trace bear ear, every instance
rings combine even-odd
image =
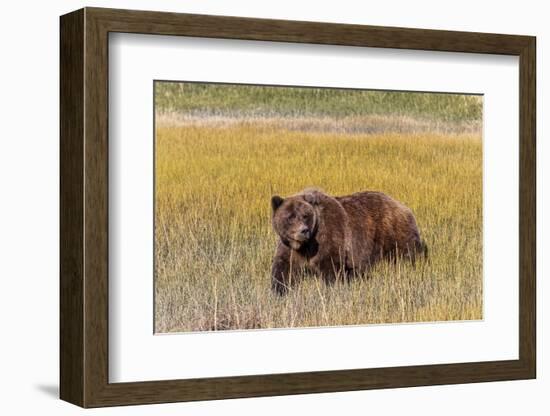
[[[276,195],[271,198],[271,204],[273,212],[274,212],[281,206],[284,201],[284,199],[277,195]]]
[[[305,193],[304,192],[303,198],[305,201],[313,205],[318,205],[320,202],[322,197],[322,193],[316,190],[312,190]]]

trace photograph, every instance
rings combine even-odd
[[[155,80],[154,85],[154,153],[154,217],[154,333],[318,327],[476,320],[483,319],[482,164],[483,95],[470,94],[372,90],[317,87],[230,84]]]
[[[21,404],[69,415],[91,407],[142,413],[145,405],[172,410],[176,408],[244,416],[242,403],[250,404],[250,414],[282,411],[331,414],[342,409],[375,409],[391,413],[435,415],[450,402],[456,415],[467,413],[473,398],[480,413],[537,413],[550,383],[541,381],[541,276],[544,192],[544,149],[537,145],[537,102],[544,98],[540,64],[550,29],[538,7],[508,8],[494,20],[494,7],[445,14],[435,7],[358,6],[350,9],[339,3],[330,11],[294,3],[284,9],[247,7],[203,8],[146,5],[135,10],[100,6],[80,7],[63,0],[64,7],[23,14],[39,31],[10,30],[22,39],[9,43],[24,81],[6,83],[16,94],[6,101],[22,114],[5,142],[21,147],[22,162],[8,150],[6,177],[18,192],[5,206],[23,215],[6,214],[10,247],[6,275],[17,277],[27,265],[37,290],[29,290],[29,278],[9,278],[7,311],[24,318],[14,321],[17,349],[41,341],[39,351],[18,361],[9,350],[8,380],[25,381],[27,386],[9,395],[8,407],[21,410]],[[28,72],[43,56],[59,56],[37,71],[31,102],[39,109],[32,122],[20,96]],[[24,172],[28,183],[16,182]]]

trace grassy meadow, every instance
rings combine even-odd
[[[481,97],[457,95],[235,86],[176,83],[156,83],[155,186],[155,332],[279,328],[482,319],[482,180]],[[310,278],[281,298],[270,291],[270,270],[277,239],[271,227],[271,195],[290,195],[313,185],[335,196],[366,190],[383,191],[404,203],[414,211],[422,237],[430,247],[430,261],[376,265],[370,277],[328,287],[318,279]]]

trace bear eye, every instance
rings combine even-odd
[[[286,218],[290,221],[291,221],[295,218],[295,214],[293,213],[292,213]]]

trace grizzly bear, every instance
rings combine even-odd
[[[349,280],[352,276],[365,274],[374,263],[381,259],[402,257],[414,261],[418,254],[427,255],[427,247],[421,239],[414,215],[409,208],[384,193],[369,191],[355,193],[351,195],[333,197],[315,189],[307,189],[298,194],[285,198],[273,196],[271,200],[272,208],[272,225],[279,239],[272,265],[272,290],[283,296],[293,285],[293,278],[303,272],[309,272],[321,277],[328,285],[339,279]]]

